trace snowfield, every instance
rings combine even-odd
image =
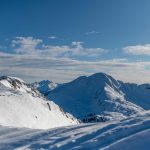
[[[19,150],[54,150],[58,149],[65,150],[75,150],[79,149],[88,150],[127,150],[150,150],[150,111],[147,111],[136,116],[128,117],[130,118],[120,121],[116,121],[104,123],[82,124],[73,126],[69,126],[57,128],[46,130],[38,130],[23,128],[0,127],[0,150],[10,150],[14,149]]]

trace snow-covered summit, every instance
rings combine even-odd
[[[24,93],[30,93],[34,95],[35,96],[39,96],[41,95],[38,90],[37,90],[32,86],[31,85],[24,82],[23,80],[16,77],[5,76],[1,76],[0,79],[0,85],[2,85],[6,87],[11,88]]]
[[[72,81],[54,89],[48,94],[48,98],[53,100],[54,102],[60,106],[66,111],[71,113],[78,118],[84,121],[84,122],[89,121],[101,121],[115,119],[119,119],[126,118],[126,117],[137,113],[142,111],[144,110],[140,107],[130,102],[125,99],[124,94],[120,89],[121,83],[116,80],[112,77],[104,73],[97,73],[93,75],[88,77],[84,76],[78,78]]]
[[[35,88],[41,93],[45,95],[52,90],[61,85],[54,82],[47,80],[41,80],[43,81],[33,83],[32,86]]]

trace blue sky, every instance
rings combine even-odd
[[[96,72],[105,72],[121,80],[126,81],[142,83],[150,81],[150,14],[150,0],[89,0],[31,0],[15,0],[11,1],[5,0],[0,0],[0,51],[0,75],[10,75],[20,77],[27,81],[31,82],[35,80],[49,79],[58,82],[65,82],[71,80],[76,77],[82,75],[89,75]]]

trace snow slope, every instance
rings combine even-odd
[[[78,78],[73,81],[56,88],[50,92],[49,91],[48,98],[52,100],[66,111],[72,114],[76,117],[84,122],[106,121],[107,120],[122,119],[142,111],[144,110],[140,107],[126,100],[123,92],[120,90],[121,84],[116,80],[110,76],[106,74],[102,73],[98,73],[88,77],[84,76]]]
[[[120,90],[122,90],[125,95],[125,98],[133,103],[135,103],[135,104],[140,106],[145,109],[148,110],[150,109],[150,84],[141,84],[141,85],[130,83],[126,83],[120,82],[121,86],[120,85]]]
[[[0,125],[5,126],[24,127],[33,128],[44,129],[56,127],[61,126],[76,124],[79,122],[69,114],[64,112],[60,107],[53,102],[52,101],[48,101],[41,96],[36,90],[32,88],[22,81],[18,79],[10,77],[2,77],[0,81]]]
[[[36,149],[43,150],[58,150],[56,149],[65,150],[104,150],[150,150],[150,111],[148,111],[137,115],[138,116],[133,116],[121,121],[116,121],[101,123],[87,124],[83,124],[72,126],[57,128],[46,130],[37,130],[22,128],[0,127],[0,150],[6,150],[4,149],[10,150],[14,149],[19,150],[38,150]]]

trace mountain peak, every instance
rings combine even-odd
[[[21,87],[19,86],[21,86],[26,83],[24,81],[20,79],[15,77],[5,76],[1,76],[0,79],[0,83],[5,86],[10,88],[14,88],[17,89]]]
[[[38,83],[40,84],[45,84],[54,83],[52,81],[48,80],[43,80]]]
[[[0,79],[0,84],[4,86],[5,87],[9,88],[25,93],[33,93],[31,94],[35,96],[39,96],[41,95],[38,90],[37,90],[29,84],[25,83],[23,80],[16,77],[6,76],[1,76]]]
[[[98,73],[93,74],[90,76],[100,77],[104,77],[109,76],[107,74],[102,72],[98,72]]]
[[[69,83],[75,84],[80,86],[81,84],[82,86],[85,85],[87,86],[88,84],[91,88],[91,86],[96,87],[98,86],[98,88],[101,87],[105,87],[106,84],[116,89],[119,87],[120,87],[120,83],[115,79],[109,75],[105,73],[99,72],[101,73],[96,73],[90,76],[81,76],[74,80]]]
[[[47,80],[43,80],[39,82],[36,82],[32,84],[34,88],[35,88],[43,94],[45,95],[50,91],[54,89],[58,86],[59,86],[59,84],[52,82],[54,81]]]
[[[21,79],[16,77],[8,76],[2,76],[0,77],[0,81],[3,80],[12,81],[16,81],[22,83],[26,83]]]
[[[105,73],[99,72],[101,73],[96,73],[88,77],[89,80],[93,80],[97,83],[95,84],[102,84],[103,86],[107,84],[112,87],[116,89],[117,88],[120,86],[120,83],[115,79],[111,76]]]

